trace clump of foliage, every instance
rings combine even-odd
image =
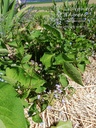
[[[52,25],[57,27],[61,29],[63,33],[64,34],[67,29],[73,30],[71,31],[79,35],[85,35],[86,38],[90,40],[91,40],[92,45],[94,45],[94,50],[96,50],[96,43],[95,45],[96,39],[96,19],[95,21],[96,17],[96,4],[88,4],[88,1],[84,0],[78,0],[71,4],[68,3],[70,2],[64,2],[63,6],[59,8],[58,7],[55,2],[53,8],[54,15],[50,17],[54,17],[52,18],[50,18],[50,24],[52,24]]]
[[[54,96],[56,88],[61,94],[64,94],[66,89],[70,87],[68,80],[68,76],[69,77],[76,82],[81,85],[83,85],[81,74],[81,71],[84,71],[86,66],[89,62],[88,57],[90,54],[93,47],[89,40],[85,36],[79,35],[70,29],[65,30],[65,33],[63,34],[62,30],[47,24],[43,25],[42,29],[38,30],[31,27],[32,22],[26,23],[21,20],[23,19],[17,20],[16,14],[12,15],[11,19],[9,23],[10,27],[6,28],[7,21],[6,17],[4,20],[5,24],[0,25],[1,29],[0,32],[4,34],[0,34],[0,97],[2,97],[0,100],[0,123],[2,127],[13,128],[26,128],[28,127],[25,120],[23,111],[23,107],[27,107],[30,106],[28,113],[29,115],[34,121],[39,123],[43,121],[40,116],[40,112],[44,111],[51,102]],[[6,10],[5,13],[7,18],[10,18],[9,14],[11,14],[11,10],[16,7],[14,5],[15,0],[11,1],[8,0],[7,2],[11,3],[12,8],[10,8],[10,4],[7,5],[10,10]],[[6,2],[2,0],[2,9],[4,9]],[[20,16],[26,8],[24,8],[17,14]],[[22,122],[19,123],[21,119],[19,119],[18,116],[22,118]],[[59,84],[60,88],[61,89],[57,89]],[[63,125],[67,125],[66,123],[64,124],[60,123]],[[2,16],[6,16],[3,14],[2,12]],[[4,117],[6,113],[6,118]],[[14,26],[13,21],[15,24]],[[13,10],[12,13],[13,14]]]

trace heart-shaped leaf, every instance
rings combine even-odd
[[[69,86],[67,85],[69,84],[67,79],[62,73],[59,77],[60,79],[59,80],[63,87]]]
[[[46,68],[49,68],[50,67],[52,62],[51,63],[52,57],[55,55],[53,54],[43,53],[45,54],[41,57],[40,61],[44,64]]]

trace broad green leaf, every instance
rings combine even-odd
[[[41,34],[41,31],[40,30],[36,30],[31,33],[31,38],[34,39],[38,38]]]
[[[8,45],[14,48],[17,48],[17,43],[14,41],[10,42],[8,42]]]
[[[86,64],[90,64],[90,63],[89,59],[85,57],[83,60],[85,63]]]
[[[17,94],[13,88],[9,84],[0,82],[0,120],[3,122],[2,126],[4,123],[5,128],[26,128],[26,123],[24,115],[23,107],[21,102],[19,98],[16,97]]]
[[[1,119],[0,121],[0,128],[6,128],[3,122],[2,121]]]
[[[41,93],[44,92],[47,89],[44,87],[43,86],[40,86],[40,83],[39,86],[36,88],[36,93]],[[40,86],[40,87],[39,86]]]
[[[39,114],[35,114],[37,115],[32,116],[32,120],[37,123],[41,123],[42,121],[41,116],[40,118]]]
[[[23,74],[26,73],[22,70],[24,69],[22,69],[18,67],[19,68],[16,67],[12,68],[7,68],[6,71],[6,76],[1,77],[5,79],[3,80],[5,80],[9,83],[13,85],[18,81],[23,85],[27,85],[28,83],[27,84],[28,80],[28,78],[26,81],[26,76]]]
[[[43,64],[43,66],[44,64],[46,68],[49,68],[51,66],[52,62],[52,58],[54,55],[55,54],[44,53],[44,54],[40,59],[40,60]]]
[[[40,86],[43,86],[45,82],[46,81],[39,76],[39,75],[34,72],[32,72],[31,76],[27,73],[20,67],[16,67],[12,68],[7,68],[6,71],[6,76],[1,77],[4,78],[7,82],[11,84],[15,84],[16,82],[20,82],[22,86],[23,85],[26,87],[30,86],[29,85],[33,88],[37,88],[37,92],[42,90],[43,89],[44,91],[44,88],[41,89]]]
[[[66,77],[62,74],[60,75],[59,76],[60,79],[59,80],[63,87],[69,86],[68,85],[69,83]]]
[[[75,58],[73,58],[69,56],[68,57],[68,52],[67,54],[63,54],[63,57],[65,61],[73,62],[73,59]]]
[[[18,73],[16,68],[6,68],[6,76],[1,77],[9,83],[13,85],[17,82],[19,73]]]
[[[17,78],[19,74],[17,70],[17,68],[6,68],[6,76],[8,76],[14,79],[18,79]]]
[[[7,76],[2,76],[2,80],[3,79],[8,83],[12,85],[15,85],[17,81],[17,80],[14,79]]]
[[[35,78],[33,76],[31,80],[32,86],[32,88],[37,88],[37,92],[40,91],[41,91],[40,85],[41,86],[43,86],[45,82],[46,81],[39,77]]]
[[[55,60],[54,65],[59,65],[64,63],[64,59],[62,55],[63,54],[59,54],[59,55],[55,57]]]
[[[54,36],[60,39],[64,37],[63,36],[61,32],[57,29],[47,24],[43,26],[52,33],[53,33]]]
[[[28,55],[24,56],[21,62],[22,63],[26,63],[30,61],[28,60],[30,60],[32,55],[30,55],[26,54]]]
[[[17,81],[18,81],[23,85],[27,85],[27,82],[25,73],[23,69],[18,67],[17,72],[18,72],[18,76]]]
[[[41,112],[45,110],[46,109],[48,105],[48,101],[46,99],[41,105]]]
[[[28,112],[29,116],[32,116],[35,112],[35,114],[39,113],[39,112],[36,106],[37,104],[35,101],[31,106]]]
[[[69,121],[63,122],[65,121],[61,121],[56,125],[58,126],[53,126],[50,128],[72,128],[72,123]]]
[[[85,71],[86,64],[82,63],[84,64],[77,64],[78,68],[83,72]]]
[[[17,53],[21,56],[20,57],[24,56],[24,46],[22,45],[17,49]]]
[[[65,73],[72,79],[77,83],[81,85],[83,85],[82,80],[81,74],[80,73],[77,69],[77,68],[72,65],[72,64],[68,62],[64,62],[64,73]]]
[[[1,49],[0,47],[0,54],[8,54],[9,53],[7,49],[2,49],[4,48]]]
[[[71,53],[67,53],[67,57],[71,60],[74,60],[75,59],[75,55]]]
[[[24,96],[21,100],[22,105],[24,108],[28,108],[29,107],[28,103],[24,98],[23,100]]]

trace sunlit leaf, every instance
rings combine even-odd
[[[26,123],[24,115],[23,108],[22,104],[19,98],[16,97],[17,94],[16,93],[14,89],[10,85],[6,83],[1,83],[0,81],[0,119],[2,122],[3,128],[5,125],[5,128],[26,128]],[[2,128],[1,126],[0,128]]]
[[[6,128],[6,127],[3,122],[4,121],[0,120],[0,128]]]
[[[30,55],[26,54],[28,55],[24,56],[21,62],[22,63],[26,63],[30,60],[32,55]]]
[[[43,79],[39,77],[35,78],[33,76],[32,80],[31,78],[32,88],[37,88],[36,92],[37,91],[38,92],[42,90],[43,89],[39,87],[42,86],[43,86],[45,82],[45,80],[43,80]]]
[[[41,105],[41,111],[43,111],[47,108],[48,104],[48,101],[46,99]]]
[[[62,74],[60,75],[59,76],[60,79],[59,80],[62,86],[64,87],[68,86],[68,82],[69,83],[66,77]]]
[[[59,65],[64,63],[64,59],[62,55],[63,54],[59,54],[59,55],[55,57],[55,60],[54,65]]]
[[[77,64],[78,67],[83,73],[85,70],[86,65],[83,63],[81,64]]]
[[[1,49],[0,47],[0,54],[8,54],[9,53],[7,49]]]
[[[40,59],[40,60],[43,64],[43,66],[44,64],[46,68],[49,68],[51,66],[52,62],[52,58],[54,55],[55,54],[44,53],[44,54]]]
[[[40,118],[39,114],[35,114],[37,115],[32,116],[32,120],[37,123],[41,123],[42,121],[41,116]]]
[[[61,34],[60,30],[57,29],[47,24],[43,26],[48,30],[55,36],[60,39],[63,37],[62,32]]]
[[[61,121],[56,125],[58,126],[53,126],[50,128],[72,128],[72,123],[69,121],[63,122],[65,121]]]
[[[43,86],[40,86],[40,83],[39,86],[36,88],[36,93],[41,93],[44,92],[47,89],[44,87]],[[40,86],[40,87],[39,86]]]
[[[32,32],[31,38],[33,39],[38,38],[41,34],[40,30],[36,30]]]

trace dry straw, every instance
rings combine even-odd
[[[96,60],[91,57],[90,59],[91,63],[91,64],[87,66],[86,70],[83,76],[83,80],[85,85],[86,86],[82,87],[74,82],[70,80],[70,83],[76,90],[72,97],[68,98],[68,96],[61,95],[57,100],[56,98],[55,104],[53,106],[49,106],[41,115],[43,120],[43,123],[37,124],[32,121],[30,117],[29,119],[31,124],[30,128],[51,128],[49,127],[60,120],[66,121],[67,120],[71,120],[73,124],[73,128],[96,128],[96,74]],[[66,94],[67,95],[69,92],[66,93]]]

